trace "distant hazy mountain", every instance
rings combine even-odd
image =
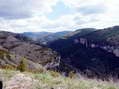
[[[49,43],[53,41],[61,38],[67,34],[71,32],[69,31],[65,31],[61,32],[52,33],[48,32],[34,32],[36,33],[32,32],[26,32],[22,34],[33,39],[36,41],[41,42],[39,43],[45,44]]]
[[[24,32],[23,35],[24,35],[33,39],[33,40],[37,40],[37,39],[41,38],[50,34],[53,34],[49,32]]]
[[[119,38],[119,26],[114,26],[116,27],[112,27],[103,29],[84,29],[78,30],[69,34],[69,35],[64,38],[66,39],[60,39],[53,42],[49,44],[49,47],[56,51],[61,55],[63,63],[67,64],[72,66],[82,73],[88,75],[89,77],[98,76],[96,77],[106,78],[110,76],[115,76],[119,74]]]

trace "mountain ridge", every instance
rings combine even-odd
[[[109,28],[101,29],[94,31],[95,30],[91,31],[82,34],[80,31],[77,33],[71,36],[67,37],[64,39],[60,39],[55,41],[48,45],[50,48],[56,51],[61,55],[61,59],[62,59],[64,63],[72,66],[82,73],[88,75],[86,76],[92,77],[96,76],[102,78],[106,78],[110,76],[114,76],[118,77],[119,71],[118,72],[119,62],[119,46],[117,43],[119,42],[118,39],[119,26],[114,26]],[[111,42],[113,37],[117,38],[117,40],[112,41],[115,43],[109,43]],[[106,40],[108,39],[112,39],[110,41]]]

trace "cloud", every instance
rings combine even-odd
[[[81,28],[93,27],[96,28],[102,28],[111,26],[115,25],[119,25],[119,9],[118,11],[119,5],[119,1],[109,0],[0,0],[0,30],[3,30],[15,32],[25,32],[30,31],[34,32],[45,31],[49,31],[53,32],[56,31],[71,30],[75,30]],[[51,17],[48,16],[52,16],[56,19],[50,19]],[[55,15],[48,15],[49,13]],[[54,7],[57,7],[58,4],[58,9]],[[59,4],[58,2],[60,1],[61,3]],[[56,11],[59,9],[61,11]],[[67,7],[64,9],[62,8]]]
[[[78,11],[74,14],[77,14],[74,19],[78,27],[79,25],[79,28],[84,27],[89,27],[102,28],[111,26],[115,25],[119,25],[119,9],[118,11],[119,5],[119,1],[116,1],[116,2],[113,0],[69,0],[71,1],[67,0],[63,0],[65,4],[66,5],[70,7],[70,8],[74,8]]]
[[[91,5],[87,6],[83,6],[79,8],[78,9],[79,13],[83,14],[84,15],[97,14],[104,13],[106,11],[106,7],[101,5]]]
[[[51,0],[39,0],[41,1],[37,0],[0,0],[0,17],[7,19],[15,19],[28,18],[37,14],[38,15],[47,13],[52,11],[52,5],[55,5],[57,1],[58,0],[52,0],[52,3]]]
[[[53,21],[48,21],[51,22],[46,25],[42,27],[46,29],[48,29],[46,28],[53,29],[63,27],[67,27],[71,26],[69,27],[74,26],[75,22],[73,22],[73,18],[75,18],[71,15],[63,15],[65,16],[61,16],[60,18]]]

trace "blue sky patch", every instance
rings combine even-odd
[[[53,7],[51,8],[53,8],[53,12],[50,13],[46,16],[50,19],[53,20],[59,18],[59,17],[67,14],[71,14],[75,13],[75,9],[71,8],[66,5],[61,1],[57,2],[57,4]]]

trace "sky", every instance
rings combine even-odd
[[[37,32],[46,31],[50,32],[67,31],[79,29],[84,28],[103,28],[110,27],[115,25],[119,25],[119,0],[0,0],[0,30],[15,32],[19,32],[17,33],[24,32]]]

